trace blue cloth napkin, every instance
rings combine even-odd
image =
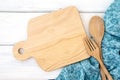
[[[105,23],[105,33],[102,43],[102,49],[104,62],[106,67],[112,76],[114,80],[120,80],[120,0],[115,0],[109,7],[105,13],[104,19]],[[91,58],[75,63],[65,67],[61,72],[57,78],[55,79],[58,80],[101,80],[101,78],[99,66],[98,62],[92,57],[89,57]]]

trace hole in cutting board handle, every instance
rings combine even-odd
[[[31,57],[30,54],[26,54],[25,47],[24,49],[25,42],[23,41],[16,43],[13,48],[13,52],[15,57],[19,60],[25,60]]]
[[[18,51],[18,53],[22,55],[23,53],[24,55],[24,49],[23,48],[19,48]]]

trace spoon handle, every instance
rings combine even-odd
[[[99,62],[102,69],[106,75],[107,79],[109,80],[113,80],[111,75],[110,74],[107,70],[101,59],[98,59]]]

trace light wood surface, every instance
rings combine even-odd
[[[0,80],[40,80],[44,80],[53,79],[57,77],[61,70],[61,69],[50,72],[46,72],[44,71],[38,66],[37,65],[36,61],[32,58],[28,60],[22,62],[15,59],[15,57],[11,54],[13,54],[12,49],[15,43],[19,41],[25,40],[27,39],[27,35],[26,33],[28,21],[32,18],[45,14],[58,9],[63,8],[67,6],[73,5],[77,7],[79,9],[82,20],[86,30],[89,35],[88,28],[89,24],[88,24],[91,17],[96,15],[99,16],[103,17],[104,15],[104,13],[107,8],[114,0],[89,0],[91,1],[85,0],[0,0],[0,40],[0,74]],[[96,3],[93,3],[94,2]]]
[[[43,69],[46,71],[50,71],[65,66],[69,64],[83,60],[87,58],[89,58],[89,56],[86,52],[84,45],[82,41],[83,39],[86,35],[82,21],[80,17],[79,13],[75,7],[67,7],[67,8],[56,11],[42,16],[31,19],[28,24],[28,39],[25,41],[19,42],[16,44],[15,45],[14,50],[13,48],[14,55],[17,59],[22,60],[29,59],[27,58],[33,57],[35,58],[37,62],[41,67]],[[23,54],[20,54],[19,51],[22,47],[24,50]]]
[[[89,31],[91,35],[95,41],[98,45],[101,51],[101,42],[104,35],[104,22],[102,18],[98,16],[93,16],[90,21],[89,24]],[[102,79],[102,80],[106,80],[106,78],[105,74],[102,69],[100,66],[100,68]],[[101,59],[102,59],[102,52],[100,55]],[[104,60],[102,60],[102,61],[103,61]]]

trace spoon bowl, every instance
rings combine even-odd
[[[91,35],[99,46],[101,47],[101,42],[103,38],[104,34],[104,23],[103,19],[98,16],[95,16],[91,18],[89,25],[89,31]]]

